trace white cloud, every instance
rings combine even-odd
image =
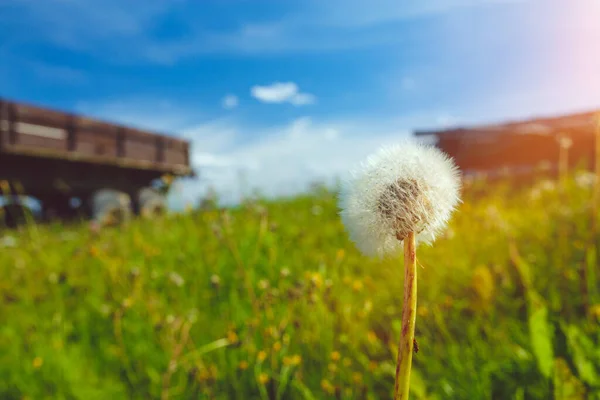
[[[343,177],[353,165],[381,146],[392,143],[411,134],[410,127],[435,120],[424,115],[419,116],[408,116],[401,119],[365,120],[317,121],[309,117],[298,118],[282,126],[274,126],[267,129],[248,129],[237,123],[225,124],[211,131],[213,137],[220,137],[223,131],[230,139],[227,144],[214,151],[195,152],[191,158],[203,181],[188,185],[184,191],[189,198],[195,199],[209,187],[214,187],[225,203],[235,202],[241,197],[256,189],[266,196],[292,195],[306,190],[310,184],[316,181],[331,183],[338,177]],[[239,144],[238,139],[252,136],[252,141]],[[193,147],[202,148],[200,144],[195,143]]]
[[[269,86],[260,86],[256,85],[251,88],[251,92],[252,96],[263,102],[276,103],[281,103],[287,101],[298,92],[298,88],[296,84],[292,82],[283,83],[277,82]]]
[[[238,139],[238,133],[237,125],[234,120],[225,117],[224,119],[212,120],[202,123],[197,123],[190,125],[179,131],[180,136],[193,142],[192,151],[200,153],[216,153],[226,151],[233,147]]]
[[[456,117],[456,116],[449,114],[445,113],[440,115],[434,120],[436,121],[439,128],[448,128],[452,126],[457,124],[461,120]]]
[[[222,107],[229,110],[232,109],[236,108],[239,104],[239,99],[236,95],[228,94],[223,98],[222,103]]]
[[[251,89],[251,95],[258,100],[265,103],[281,103],[288,102],[296,106],[308,105],[316,103],[316,98],[314,95],[307,93],[301,93],[297,84],[293,82],[276,82],[270,85],[264,86],[255,85]]]

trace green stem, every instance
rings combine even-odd
[[[394,400],[407,400],[409,396],[410,377],[412,362],[417,302],[417,280],[416,257],[416,250],[415,237],[414,233],[410,233],[404,240],[404,265],[405,273],[401,336],[398,348],[398,354],[394,395]]]

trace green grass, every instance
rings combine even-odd
[[[336,195],[321,190],[310,195],[275,202],[257,201],[231,211],[204,211],[168,216],[155,221],[136,221],[121,230],[112,228],[95,235],[83,226],[29,226],[18,232],[7,232],[16,240],[0,239],[0,381],[0,399],[323,399],[390,399],[394,383],[395,355],[399,338],[403,275],[401,259],[372,260],[361,256],[347,238],[337,213]],[[572,179],[563,187],[547,184],[509,194],[506,188],[469,187],[444,236],[432,247],[419,247],[419,291],[416,335],[420,351],[415,355],[411,387],[413,399],[600,399],[600,273],[596,259],[597,239],[591,233],[591,188]]]

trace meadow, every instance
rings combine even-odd
[[[338,215],[336,193],[320,188],[303,196],[275,201],[253,199],[234,209],[206,208],[93,232],[85,224],[40,226],[32,224],[0,236],[0,399],[391,399],[402,304],[402,258],[372,259],[361,256],[347,237]],[[593,176],[577,171],[559,183],[547,178],[517,190],[503,183],[491,185],[482,180],[466,182],[462,202],[444,235],[431,247],[419,247],[419,285],[416,335],[419,351],[413,356],[412,399],[600,399],[600,270],[597,262],[599,242],[595,227],[600,221],[593,205]]]

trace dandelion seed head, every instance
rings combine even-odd
[[[460,199],[460,178],[458,169],[451,158],[435,147],[407,140],[403,143],[383,148],[368,158],[356,169],[352,171],[349,178],[343,183],[340,195],[340,214],[351,239],[364,254],[381,256],[399,251],[403,241],[411,231],[415,233],[417,243],[431,243],[445,226]]]

